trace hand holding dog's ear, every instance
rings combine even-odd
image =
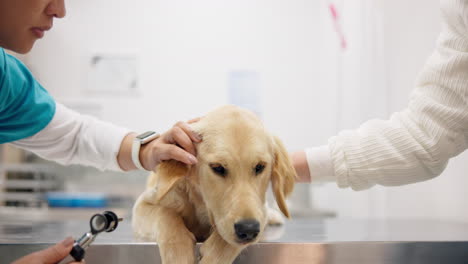
[[[149,170],[153,170],[161,161],[170,160],[176,160],[189,165],[197,164],[196,151],[194,144],[202,141],[201,136],[194,132],[186,122],[178,122],[170,129],[164,133],[158,138],[147,144],[142,147],[140,153],[140,160],[143,167]]]
[[[306,182],[310,183],[311,181],[311,177],[305,151],[297,151],[289,154],[293,165],[296,171],[298,177],[296,179],[297,182]]]

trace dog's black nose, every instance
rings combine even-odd
[[[235,223],[234,226],[235,231],[236,235],[242,243],[243,242],[249,242],[255,239],[260,231],[260,224],[257,220],[251,219],[245,219],[247,220],[242,220]]]

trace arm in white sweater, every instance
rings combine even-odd
[[[450,159],[464,151],[468,145],[468,0],[442,0],[443,29],[438,41],[436,50],[429,59],[420,76],[408,106],[405,110],[393,114],[389,121],[373,120],[364,123],[359,129],[352,131],[345,131],[329,139],[328,151],[316,148],[305,150],[312,180],[329,179],[335,180],[341,188],[350,187],[355,190],[363,190],[378,184],[386,186],[394,186],[408,184],[430,179],[441,174]]]
[[[50,123],[42,130],[33,136],[10,143],[18,147],[29,150],[44,158],[66,165],[73,164],[79,164],[92,166],[103,170],[104,169],[122,171],[117,161],[117,155],[123,139],[130,131],[124,128],[121,128],[109,123],[102,121],[90,116],[83,115],[71,110],[56,102],[56,112]]]

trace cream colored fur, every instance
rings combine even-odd
[[[203,137],[203,142],[196,144],[198,163],[194,166],[188,166],[175,161],[162,162],[157,169],[157,173],[151,173],[147,183],[147,188],[137,200],[133,210],[133,230],[137,236],[148,238],[158,243],[163,264],[192,264],[197,262],[195,247],[196,241],[204,241],[200,251],[200,263],[231,263],[247,245],[257,242],[268,221],[268,210],[265,206],[265,195],[270,181],[278,206],[285,216],[290,217],[284,198],[292,192],[296,175],[286,150],[278,138],[272,136],[266,131],[261,122],[253,113],[235,106],[224,106],[209,113],[191,127]],[[244,219],[256,219],[260,224],[260,234],[255,240],[245,244],[237,241],[233,224]],[[222,176],[212,168],[225,168],[226,175]],[[255,172],[258,165],[265,166],[261,173]],[[272,222],[277,223],[281,220],[276,215]]]

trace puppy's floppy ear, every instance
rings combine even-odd
[[[271,178],[273,190],[277,204],[282,212],[286,217],[290,218],[290,214],[286,205],[285,199],[293,190],[296,177],[297,177],[296,172],[293,166],[288,153],[280,139],[275,136],[273,136],[274,161]]]
[[[175,186],[177,182],[189,174],[189,166],[181,162],[174,160],[170,160],[168,161],[164,161],[160,163],[157,169],[157,179],[154,174],[150,178],[147,184],[151,191],[147,193],[146,199],[155,202],[159,201]],[[154,181],[157,180],[157,182]]]

